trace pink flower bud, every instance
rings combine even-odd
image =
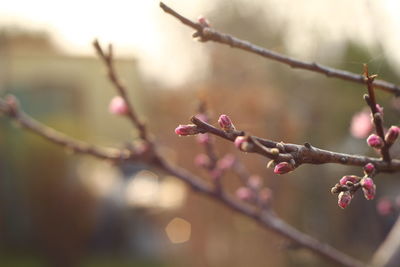
[[[224,114],[219,117],[218,122],[220,126],[223,130],[227,132],[231,132],[235,130],[235,128],[231,120],[227,115]]]
[[[118,115],[127,115],[129,111],[128,105],[126,103],[124,99],[120,96],[116,96],[111,99],[109,106],[109,111],[111,114]]]
[[[175,129],[175,133],[181,136],[195,135],[199,133],[200,133],[200,131],[197,126],[193,124],[188,124],[190,125],[180,125]]]
[[[347,185],[345,184],[349,181],[353,183],[354,184],[360,181],[361,178],[357,176],[351,175],[348,175],[344,176],[340,179],[339,184],[342,185]]]
[[[383,198],[379,200],[376,207],[377,209],[377,211],[380,215],[385,216],[389,215],[393,210],[393,206],[391,201],[390,200],[386,198]]]
[[[281,162],[275,166],[274,171],[275,174],[284,174],[293,171],[294,169],[293,165],[287,162]]]
[[[398,137],[400,132],[400,128],[396,126],[391,126],[387,132],[385,136],[385,141],[390,145],[391,145],[395,142]]]
[[[362,179],[360,183],[361,183],[362,188],[364,195],[364,196],[367,200],[371,200],[374,199],[376,191],[376,187],[373,181],[370,177],[366,177]]]
[[[252,191],[247,187],[242,187],[238,188],[236,192],[236,196],[241,200],[247,201],[251,199],[252,197]]]
[[[369,175],[373,173],[375,171],[375,167],[372,163],[368,163],[364,166],[364,170],[365,174]]]
[[[209,21],[204,17],[203,16],[199,16],[197,20],[199,24],[200,24],[204,27],[210,27]]]
[[[343,209],[347,207],[350,203],[352,199],[352,196],[350,192],[346,191],[343,191],[339,193],[338,198],[338,205]]]
[[[350,131],[353,136],[357,138],[366,138],[373,128],[373,125],[371,121],[370,112],[366,110],[363,110],[363,111],[356,113],[353,117],[351,122]]]
[[[247,137],[243,136],[237,136],[234,142],[235,146],[241,150],[242,151],[247,152],[251,152],[253,150],[254,146],[254,145],[249,142],[248,141]]]
[[[377,149],[382,148],[384,144],[382,139],[377,135],[375,134],[371,134],[367,139],[367,143],[370,147],[377,148]]]
[[[196,166],[204,168],[208,168],[210,165],[210,160],[208,156],[202,153],[203,154],[199,154],[195,157],[194,162]]]
[[[235,146],[239,149],[241,149],[241,145],[245,142],[247,142],[247,138],[244,136],[240,136],[236,137],[236,138],[234,142]]]
[[[223,158],[218,161],[217,164],[218,168],[222,170],[226,170],[232,168],[235,162],[236,158],[231,154],[226,154]]]
[[[253,175],[248,178],[248,182],[247,183],[250,188],[254,189],[258,189],[260,188],[262,184],[262,180],[260,176],[256,175]]]

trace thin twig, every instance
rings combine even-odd
[[[211,28],[192,21],[184,17],[160,1],[160,7],[167,13],[180,20],[184,24],[196,30],[198,36],[200,36],[202,41],[212,41],[224,44],[247,51],[278,62],[288,65],[293,68],[297,68],[323,74],[327,76],[358,83],[361,84],[366,84],[365,78],[361,75],[346,71],[325,66],[319,63],[302,61],[267,49],[253,44],[247,41],[239,39],[231,35],[219,32]],[[397,96],[400,96],[400,88],[398,85],[382,80],[374,80],[373,85],[377,88],[389,92]]]
[[[371,110],[375,127],[376,132],[383,142],[383,146],[380,150],[383,160],[390,163],[391,159],[389,151],[389,146],[385,139],[383,124],[383,114],[378,110],[373,83],[375,78],[378,76],[374,75],[369,75],[368,68],[367,64],[364,64],[364,79],[366,80],[368,92],[368,95],[364,97]]]
[[[125,149],[121,149],[109,148],[91,145],[79,140],[72,138],[37,121],[22,111],[13,96],[8,96],[10,101],[4,100],[0,98],[0,112],[1,112],[7,115],[23,127],[55,144],[62,146],[76,153],[87,154],[101,159],[116,160],[118,161],[131,159],[133,156],[132,152]]]
[[[93,45],[96,51],[99,56],[103,61],[107,69],[109,79],[112,83],[120,95],[124,100],[128,108],[128,113],[127,115],[134,126],[138,129],[140,138],[150,144],[150,139],[147,132],[147,129],[144,123],[140,121],[128,97],[126,88],[119,79],[116,73],[114,65],[113,54],[113,49],[111,43],[108,47],[108,53],[104,52],[98,40],[94,40]]]

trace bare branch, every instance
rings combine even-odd
[[[247,41],[239,39],[231,35],[219,32],[207,26],[192,21],[184,17],[160,1],[160,7],[167,13],[178,19],[184,24],[196,30],[196,36],[200,37],[202,41],[213,41],[219,43],[224,44],[247,51],[278,62],[288,65],[293,68],[297,68],[323,74],[327,76],[362,84],[367,84],[363,76],[363,75],[353,73],[346,71],[325,66],[318,63],[302,61],[267,49],[253,44]],[[397,96],[400,96],[400,88],[398,85],[382,80],[374,80],[373,85],[377,88],[389,92]]]
[[[12,96],[10,96],[4,100],[0,98],[0,111],[14,120],[23,127],[55,144],[62,146],[77,153],[86,154],[102,159],[116,160],[118,161],[130,159],[133,157],[132,152],[125,149],[121,150],[113,148],[108,148],[91,145],[79,140],[72,138],[45,125],[35,120],[21,110],[20,109],[16,99]]]
[[[296,163],[296,167],[302,164],[322,164],[333,163],[345,165],[364,166],[368,163],[373,163],[378,172],[391,172],[400,171],[400,160],[392,160],[391,162],[387,162],[379,158],[368,157],[359,155],[354,155],[330,151],[317,148],[309,144],[303,145],[280,143],[274,141],[253,136],[249,136],[249,140],[256,140],[258,143],[267,148],[276,148],[283,146],[286,151],[273,158],[268,155],[264,150],[257,147],[252,151],[249,152],[257,153],[266,157],[274,159],[279,162],[284,161],[289,161],[293,158]],[[239,134],[233,135],[227,133],[195,117],[191,117],[191,121],[199,128],[201,132],[207,132],[233,142],[237,136],[245,136],[245,132],[239,130]]]

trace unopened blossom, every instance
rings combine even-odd
[[[396,126],[391,126],[387,132],[385,136],[385,141],[390,145],[391,145],[395,142],[398,137],[400,133],[400,128]]]
[[[366,177],[362,179],[360,183],[361,183],[362,188],[364,195],[364,196],[367,200],[371,200],[374,199],[376,192],[376,186],[373,181],[370,177]]]
[[[120,96],[114,96],[110,102],[109,107],[109,111],[111,114],[118,115],[127,115],[129,111],[128,105],[127,104],[125,100]]]
[[[210,23],[209,22],[205,17],[201,16],[200,15],[197,19],[198,23],[202,25],[204,27],[210,27]]]
[[[380,215],[385,216],[389,215],[393,210],[393,206],[392,202],[388,199],[387,198],[383,198],[379,200],[376,207],[377,211]]]
[[[347,191],[342,191],[344,192],[340,192],[338,196],[338,205],[343,209],[347,207],[350,203],[352,199],[352,197],[351,193]]]
[[[291,164],[287,162],[281,162],[277,164],[274,169],[274,173],[279,174],[284,174],[290,172],[294,170],[294,166]]]
[[[220,126],[223,130],[227,132],[231,132],[235,130],[235,128],[231,120],[227,115],[224,114],[219,117],[218,122]]]
[[[234,142],[235,146],[241,150],[242,151],[247,152],[251,152],[254,147],[254,145],[249,142],[248,143],[248,138],[244,136],[237,136]]]
[[[196,125],[192,124],[187,124],[189,125],[180,125],[175,129],[175,133],[181,136],[195,135],[199,133],[200,131]]]
[[[377,149],[382,148],[384,144],[383,140],[379,136],[375,134],[371,134],[367,139],[367,143],[370,147],[377,148]]]
[[[373,128],[373,123],[372,125],[370,113],[369,111],[365,109],[365,110],[359,112],[354,115],[352,119],[350,128],[350,132],[354,137],[359,138],[366,138],[371,132]]]
[[[251,190],[247,187],[242,187],[238,188],[236,192],[236,196],[241,200],[247,201],[251,199],[253,195],[251,194],[253,194]]]
[[[235,146],[240,149],[242,144],[245,142],[247,142],[247,138],[243,136],[240,136],[236,137],[236,138],[234,142]]]
[[[348,175],[344,176],[340,179],[339,184],[342,185],[346,185],[347,183],[348,182],[352,182],[354,184],[360,181],[361,178],[357,176],[353,175]]]
[[[365,174],[369,175],[373,173],[375,171],[375,167],[372,163],[368,163],[364,166],[364,170]]]

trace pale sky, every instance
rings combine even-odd
[[[195,72],[198,80],[207,74],[208,55],[205,46],[192,40],[190,35],[191,31],[161,11],[156,0],[141,0],[83,1],[75,0],[61,1],[39,0],[31,1],[13,0],[0,3],[0,26],[15,25],[48,31],[54,36],[54,40],[68,53],[77,54],[93,54],[91,43],[94,38],[114,44],[117,54],[133,56],[139,59],[140,68],[147,77],[155,78],[170,85],[179,85],[193,78]],[[305,59],[312,59],[313,53],[326,47],[328,56],[336,56],[329,48],[336,47],[344,38],[355,39],[370,45],[378,38],[383,41],[387,56],[396,66],[400,66],[400,55],[398,47],[400,43],[400,1],[396,0],[264,0],[246,0],[244,6],[260,2],[265,10],[265,15],[278,22],[290,22],[290,26],[286,33],[286,45],[290,54]],[[222,2],[229,3],[229,0],[165,0],[166,3],[186,16],[193,19],[203,14],[207,14],[216,4]],[[316,42],[315,33],[320,38]]]

